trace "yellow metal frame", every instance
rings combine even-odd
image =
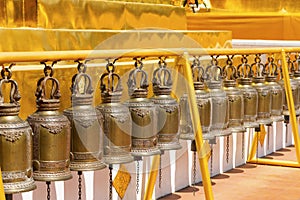
[[[258,158],[256,157],[257,145],[257,141],[258,133],[255,133],[253,139],[252,145],[250,151],[247,161],[248,163],[265,164],[278,166],[295,167],[300,167],[300,143],[298,129],[298,124],[296,118],[295,110],[294,106],[294,102],[291,89],[290,80],[287,63],[286,60],[286,52],[283,48],[281,52],[283,74],[284,84],[286,95],[288,106],[288,107],[290,114],[291,123],[293,136],[294,138],[296,153],[297,161],[287,161],[270,159]]]
[[[199,114],[197,111],[197,107],[191,69],[188,59],[188,55],[235,55],[266,54],[281,53],[282,59],[284,80],[288,102],[288,107],[291,114],[291,120],[298,162],[269,160],[261,159],[255,159],[256,145],[257,147],[256,139],[253,140],[251,151],[249,157],[248,162],[252,162],[275,165],[299,167],[300,165],[300,144],[294,106],[290,84],[286,60],[286,52],[300,52],[300,48],[275,48],[231,49],[208,49],[192,48],[188,49],[151,49],[131,50],[127,49],[121,50],[98,50],[92,51],[88,50],[62,51],[34,52],[0,52],[0,65],[8,64],[14,62],[35,62],[61,60],[74,60],[96,59],[119,58],[149,57],[172,56],[183,56],[185,59],[184,75],[188,82],[188,93],[191,113],[192,115],[193,127],[195,131],[195,137],[203,183],[206,200],[214,200],[212,189],[209,170],[208,169],[208,157],[201,154],[204,143],[203,140]],[[157,172],[159,164],[159,155],[153,158],[150,175],[146,187],[145,194],[143,200],[151,200],[157,176]],[[0,188],[4,186],[0,180],[0,182]],[[0,194],[0,200],[1,200],[1,192]]]

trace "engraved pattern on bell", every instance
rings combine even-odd
[[[270,86],[271,90],[271,103],[272,101],[271,110],[271,117],[273,121],[283,121],[283,100],[284,95],[283,94],[283,90],[281,86],[276,82],[276,80],[271,79],[271,80],[266,77],[267,83]]]
[[[32,128],[33,130],[33,176],[35,180],[42,181],[59,181],[73,178],[69,167],[70,162],[69,158],[70,154],[70,142],[71,136],[70,123],[67,118],[58,111],[60,103],[59,81],[52,77],[53,73],[53,65],[57,62],[53,62],[52,66],[45,65],[44,71],[45,77],[40,78],[37,85],[36,95],[37,111],[29,116],[28,116],[27,120]],[[51,83],[50,89],[48,86],[47,83]]]
[[[179,125],[180,121],[179,110],[179,105],[175,99],[171,97],[172,85],[173,85],[172,80],[171,71],[167,67],[167,63],[165,62],[165,58],[160,58],[158,65],[159,67],[154,70],[153,75],[152,83],[153,87],[154,95],[151,99],[156,106],[157,113],[158,143],[158,147],[162,150],[176,150],[182,148],[179,142],[178,133],[179,135]]]
[[[104,132],[103,149],[103,154],[104,162],[108,164],[118,164],[132,162],[133,158],[131,155],[131,121],[129,109],[121,103],[120,104],[120,99],[122,95],[122,87],[120,77],[115,71],[115,64],[108,61],[108,63],[106,66],[106,72],[101,75],[100,80],[100,84],[102,104],[97,106],[97,110],[101,112],[103,116],[103,128]]]
[[[35,189],[36,187],[32,174],[32,130],[27,122],[22,120],[19,116],[20,104],[19,105],[20,96],[17,83],[11,78],[12,74],[11,67],[4,67],[1,72],[0,87],[0,166],[2,171],[3,185],[5,194],[10,194],[30,191]],[[10,87],[9,100],[5,101],[4,95],[2,89],[7,86]]]
[[[83,171],[100,170],[106,167],[104,163],[102,158],[103,140],[103,127],[102,123],[103,117],[101,113],[92,106],[93,98],[93,94],[92,81],[90,76],[86,72],[87,67],[86,63],[82,63],[78,62],[78,73],[73,76],[72,81],[71,88],[72,95],[71,97],[72,107],[64,110],[64,115],[68,117],[68,118],[71,123],[71,154],[70,166],[71,170],[76,171]]]

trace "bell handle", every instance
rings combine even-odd
[[[58,80],[52,77],[48,76],[41,78],[38,82],[38,86],[36,91],[36,95],[37,99],[46,99],[46,85],[47,81],[51,81],[52,83],[51,91],[50,95],[50,99],[59,99],[60,97],[59,83]]]
[[[3,84],[11,83],[10,84],[11,88],[10,93],[10,103],[18,104],[18,103],[21,98],[18,88],[17,82],[11,79],[1,79],[0,82],[0,103],[4,103],[4,98],[2,89]]]
[[[79,87],[80,89],[79,84],[82,78],[84,78],[84,89],[82,94],[92,94],[94,90],[93,90],[91,77],[87,74],[83,72],[81,72],[76,75],[75,74],[74,80],[72,84],[71,90],[73,95],[80,94]]]

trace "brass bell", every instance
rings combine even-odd
[[[33,130],[33,176],[35,180],[48,182],[53,181],[59,181],[73,178],[70,171],[70,123],[67,118],[59,112],[60,100],[59,101],[60,95],[59,84],[58,80],[52,77],[53,71],[52,66],[49,66],[45,64],[44,72],[45,76],[38,80],[37,87],[35,95],[36,97],[37,111],[28,117],[28,121]],[[51,87],[48,87],[49,83],[51,83]],[[49,93],[47,92],[49,88]]]
[[[20,110],[20,106],[19,101],[21,97],[19,93],[17,82],[12,79],[11,67],[2,69],[1,74],[2,78],[0,81],[0,141],[1,139],[0,148],[0,165],[2,172],[2,176],[5,194],[10,194],[30,191],[36,189],[32,174],[32,130],[27,122],[22,120],[18,115]],[[4,85],[10,86],[10,98],[8,102],[4,101],[3,88]]]
[[[208,66],[205,71],[205,78],[207,81],[208,91],[210,95],[211,99],[211,104],[212,108],[211,117],[212,121],[211,122],[211,133],[209,134],[216,136],[223,136],[230,135],[231,133],[229,128],[228,130],[229,117],[228,112],[229,104],[227,95],[226,97],[226,93],[222,88],[222,70],[218,63],[217,59],[213,57],[212,64],[213,65]]]
[[[271,113],[271,88],[265,82],[265,78],[263,74],[264,70],[264,66],[261,62],[261,58],[257,55],[257,59],[254,61],[256,62],[251,65],[251,74],[253,75],[252,82],[253,87],[257,90],[258,94],[258,104],[257,117],[257,121],[259,124],[263,124],[268,125],[272,124]]]
[[[277,78],[276,76],[278,75],[277,70],[277,66],[274,62],[274,58],[273,57],[269,57],[268,59],[268,63],[265,64],[265,71],[266,77],[265,77],[267,85],[271,88],[271,103],[272,101],[271,108],[271,119],[275,122],[279,121],[283,121],[283,114],[282,116],[283,108],[283,96],[284,96],[282,87],[277,83]]]
[[[298,91],[298,83],[295,78],[294,80],[294,76],[293,72],[295,71],[294,66],[294,65],[290,60],[288,57],[288,65],[290,80],[290,87],[291,85],[292,94],[294,102],[294,106],[296,113],[297,117],[300,113],[299,112],[299,105],[298,100],[299,96]],[[282,79],[277,82],[281,85],[281,86],[283,90],[284,97],[283,98],[283,115],[288,116],[290,115],[288,108],[287,101],[286,97],[285,92],[284,80],[282,74],[281,75]]]
[[[295,61],[297,62],[296,66],[296,70],[294,72],[294,79],[298,84],[298,96],[299,110],[300,108],[300,57],[299,55]]]
[[[131,151],[133,156],[148,156],[153,155],[160,154],[160,151],[157,145],[157,122],[156,109],[154,104],[152,100],[147,99],[148,91],[148,74],[142,69],[143,65],[142,60],[136,59],[135,65],[135,69],[131,70],[129,74],[128,82],[127,82],[130,99],[126,101],[126,105],[127,105],[130,111],[132,122],[132,149]]]
[[[91,77],[86,73],[86,65],[83,63],[79,63],[77,68],[79,72],[73,76],[72,81],[71,90],[72,94],[71,99],[72,107],[64,110],[64,115],[67,116],[71,124],[71,130],[70,169],[74,171],[82,171],[97,170],[105,168],[105,165],[102,161],[102,146],[103,137],[102,122],[103,118],[101,113],[95,109],[92,105],[93,101],[93,93],[92,82]]]
[[[251,66],[246,62],[248,62],[246,57],[244,55],[242,58],[242,62],[237,68],[237,73],[239,78],[237,79],[238,83],[238,88],[242,91],[243,95],[244,107],[244,118],[243,120],[245,129],[246,128],[252,128],[259,127],[259,125],[256,120],[257,119],[258,101],[258,94],[256,90],[252,85],[251,78],[250,80],[251,74]]]
[[[100,84],[102,103],[96,107],[103,115],[104,123],[104,159],[105,163],[110,164],[116,164],[127,163],[133,161],[133,157],[131,155],[131,119],[130,115],[129,110],[126,106],[120,103],[121,98],[123,89],[122,88],[120,77],[119,75],[115,73],[115,68],[114,64],[109,62],[106,67],[107,72],[102,74],[100,80]]]
[[[157,110],[157,117],[158,137],[158,146],[160,150],[176,150],[182,148],[179,142],[178,136],[180,119],[179,112],[179,106],[176,100],[171,97],[172,85],[172,79],[170,70],[167,68],[167,64],[164,59],[161,58],[158,64],[159,68],[155,69],[153,73],[153,78],[152,80],[154,96],[151,99],[156,106]]]
[[[214,136],[210,134],[211,118],[211,109],[212,109],[210,96],[206,88],[204,81],[204,75],[205,71],[203,66],[202,66],[199,58],[195,58],[192,65],[191,64],[193,74],[195,94],[201,125],[203,137],[204,140],[209,140],[214,139]],[[189,109],[188,98],[187,94],[184,94],[180,100],[180,105],[181,121],[180,119],[181,126],[180,139],[194,140],[194,134],[192,126],[192,122],[190,113]]]
[[[243,93],[237,88],[237,84],[235,79],[237,78],[236,68],[233,66],[232,59],[228,57],[227,64],[224,68],[223,71],[224,80],[223,83],[223,88],[226,93],[229,102],[228,105],[228,114],[229,120],[228,127],[231,131],[232,132],[245,132],[245,129],[243,125],[244,113],[244,106]]]

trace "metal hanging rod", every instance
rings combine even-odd
[[[290,52],[300,52],[300,48],[286,47],[288,48],[282,48],[249,48],[227,49],[215,49],[193,48],[180,48],[158,49],[140,49],[106,50],[81,50],[59,51],[51,51],[29,52],[0,52],[0,64],[15,62],[35,62],[48,61],[61,60],[59,61],[68,60],[75,60],[96,59],[119,58],[149,57],[174,56],[182,55],[187,52],[190,55],[230,55],[257,54],[261,54],[280,53],[281,51]]]

